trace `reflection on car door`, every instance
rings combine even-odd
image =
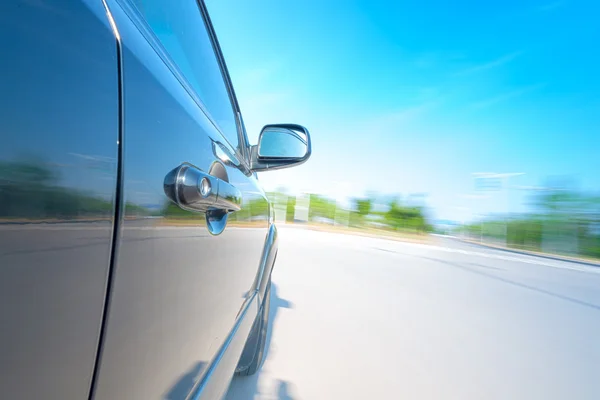
[[[235,102],[231,100],[200,11],[195,0],[175,2],[156,0],[132,3],[125,1],[108,1],[120,36],[123,104],[123,211],[121,215],[122,228],[112,275],[109,308],[105,326],[100,365],[97,375],[95,398],[99,400],[165,398],[185,398],[194,384],[202,375],[229,333],[255,281],[268,229],[268,203],[244,160],[245,137],[241,130]],[[167,173],[185,162],[206,173],[211,172],[241,191],[243,201],[241,210],[231,214],[225,230],[219,235],[211,235],[207,229],[204,214],[185,211],[170,203],[164,193],[163,182]],[[220,87],[206,64],[192,76],[195,56],[205,63],[212,62],[219,73]],[[191,40],[201,54],[186,54],[193,46],[181,40],[176,31],[185,32],[184,40]],[[211,77],[213,87],[203,85],[201,80]],[[232,116],[233,126],[227,124],[227,109]],[[192,22],[197,28],[189,31]]]
[[[0,2],[0,45],[2,61],[0,68],[0,286],[0,397],[4,399],[88,399],[95,362],[104,306],[113,235],[113,220],[117,182],[117,143],[119,128],[119,92],[117,44],[101,1],[72,1],[50,2],[14,0]]]

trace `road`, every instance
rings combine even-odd
[[[267,399],[287,400],[353,399],[600,399],[600,268],[494,250],[441,238],[432,246],[282,227],[280,231],[280,247],[273,283],[271,316],[272,324],[267,341],[267,358],[260,373],[255,376],[233,379],[226,400]]]

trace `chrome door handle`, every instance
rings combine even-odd
[[[192,211],[206,212],[210,210],[221,210],[226,212],[237,211],[241,209],[242,199],[242,195],[240,191],[228,182],[206,173],[191,164],[184,163],[167,174],[164,181],[164,189],[165,193],[169,199],[184,209]]]

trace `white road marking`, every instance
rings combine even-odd
[[[426,244],[405,242],[389,240],[384,238],[368,237],[346,234],[326,232],[317,232],[320,234],[332,236],[327,242],[331,244],[334,236],[338,238],[337,243],[342,243],[350,241],[355,242],[351,239],[357,239],[360,243],[360,248],[364,248],[365,241],[371,240],[376,245],[375,247],[402,255],[403,253],[398,249],[402,247],[407,247],[432,251],[436,251],[482,257],[490,259],[518,262],[580,272],[596,274],[600,274],[600,267],[587,266],[578,264],[573,261],[550,260],[532,255],[515,256],[496,254],[489,252],[481,252],[469,250],[457,249],[442,246]],[[303,232],[300,230],[285,229],[286,235],[293,231],[296,233]],[[499,252],[502,250],[489,250]]]
[[[600,267],[575,266],[576,262],[555,260],[557,261],[550,261],[533,255],[521,257],[519,256],[506,256],[497,254],[457,249],[447,247],[432,245],[409,243],[402,243],[403,246],[409,246],[417,248],[467,255],[507,261],[511,261],[544,266],[554,268],[571,270],[581,272],[600,274]]]

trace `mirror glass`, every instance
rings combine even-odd
[[[301,158],[305,156],[307,152],[307,141],[304,133],[290,129],[281,127],[267,127],[263,129],[260,137],[258,147],[258,155],[260,158],[281,159],[288,159]]]

